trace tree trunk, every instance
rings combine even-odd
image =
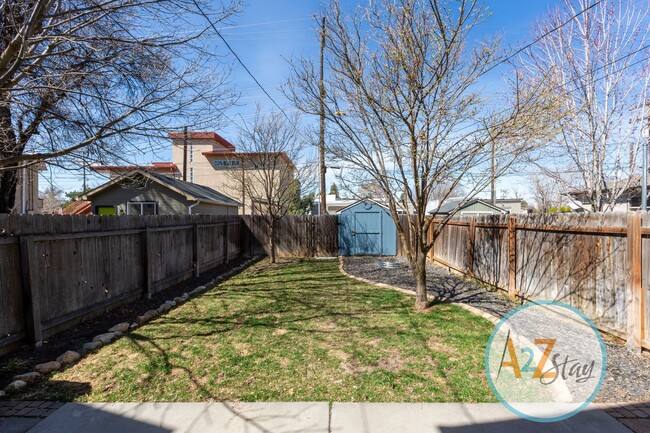
[[[9,171],[0,172],[0,214],[10,213],[14,207],[17,182],[17,170],[7,170]]]
[[[415,306],[417,310],[423,310],[429,307],[429,303],[427,294],[426,277],[426,254],[417,251],[415,259],[415,266],[412,266],[414,277],[416,293],[416,299]]]
[[[276,254],[275,247],[276,249],[275,240],[275,221],[273,221],[269,226],[269,236],[270,258],[270,262],[275,264],[276,260]]]
[[[11,113],[8,102],[4,101],[0,104],[0,159],[21,155],[22,151],[18,146],[16,142],[16,138],[11,119]],[[17,169],[12,170],[0,171],[0,214],[9,213],[14,207],[17,182],[18,180]]]

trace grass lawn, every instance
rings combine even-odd
[[[339,274],[337,261],[296,261],[272,265],[264,260],[237,276],[101,349],[67,370],[53,375],[49,381],[31,388],[22,398],[88,401],[358,401],[450,401],[477,402],[494,401],[483,372],[483,353],[492,325],[483,319],[452,305],[437,305],[425,314],[413,311],[413,298],[401,293],[357,282]]]

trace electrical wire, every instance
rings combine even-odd
[[[289,122],[293,125],[293,122],[283,109],[269,93],[253,74],[250,70],[244,63],[239,56],[224,37],[208,15],[204,11],[196,0],[193,0],[193,2],[199,12],[207,21],[210,26],[215,32],[219,38],[223,41],[226,46],[233,55],[238,62],[244,69],[257,85],[264,93],[268,98],[283,114]]]

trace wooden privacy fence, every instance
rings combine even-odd
[[[142,295],[149,296],[203,271],[214,267],[239,255],[241,251],[241,221],[239,216],[123,216],[119,217],[30,215],[0,215],[0,353],[9,351],[11,347],[28,340],[37,343],[59,331],[81,322],[121,303],[136,299]]]
[[[338,256],[338,217],[334,215],[324,215],[320,216],[287,216],[277,222],[276,231],[276,253],[278,257],[323,257]],[[255,255],[260,254],[268,254],[268,226],[264,216],[258,215],[247,215],[242,217],[243,222],[250,234],[245,241],[245,250]]]
[[[650,217],[648,213],[614,213],[511,216],[457,217],[447,223],[435,240],[430,259],[507,291],[512,298],[519,297],[530,300],[552,300],[564,302],[581,310],[601,329],[627,339],[628,346],[650,348],[650,316],[646,310],[650,302],[647,288],[650,281]]]

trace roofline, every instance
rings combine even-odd
[[[475,198],[465,203],[461,206],[457,206],[453,212],[437,212],[434,210],[427,212],[432,215],[448,215],[457,212],[462,208],[469,206],[476,203],[476,202],[480,202],[485,205],[495,210],[497,210],[504,214],[509,212],[505,209],[495,206],[480,198]],[[439,204],[438,208],[439,210],[440,206]],[[463,203],[461,201],[459,204]]]
[[[521,198],[513,198],[511,199],[496,199],[496,202],[519,202],[526,201],[525,199]]]
[[[231,149],[235,149],[235,146],[216,132],[204,132],[197,131],[193,132],[188,132],[187,135],[188,139],[203,139],[214,140],[226,147]],[[168,138],[173,139],[184,139],[184,132],[168,132]]]
[[[118,166],[104,165],[91,165],[90,168],[94,171],[99,172],[122,173],[129,173],[138,170],[156,172],[181,172],[175,163],[153,163],[147,166],[141,165]]]
[[[356,205],[361,202],[369,201],[381,207],[390,213],[390,209],[385,205],[373,199],[369,198],[364,198],[366,199],[359,199],[352,203],[336,211],[337,214],[343,212],[343,211]]]
[[[177,188],[162,181],[156,177],[142,170],[135,170],[117,177],[98,187],[86,193],[81,198],[89,201],[89,197],[98,193],[114,185],[123,180],[136,174],[139,174],[177,193],[190,201],[195,201],[199,200],[204,203],[208,203],[220,205],[242,207],[241,203],[234,204],[225,202],[203,198],[199,198]]]

